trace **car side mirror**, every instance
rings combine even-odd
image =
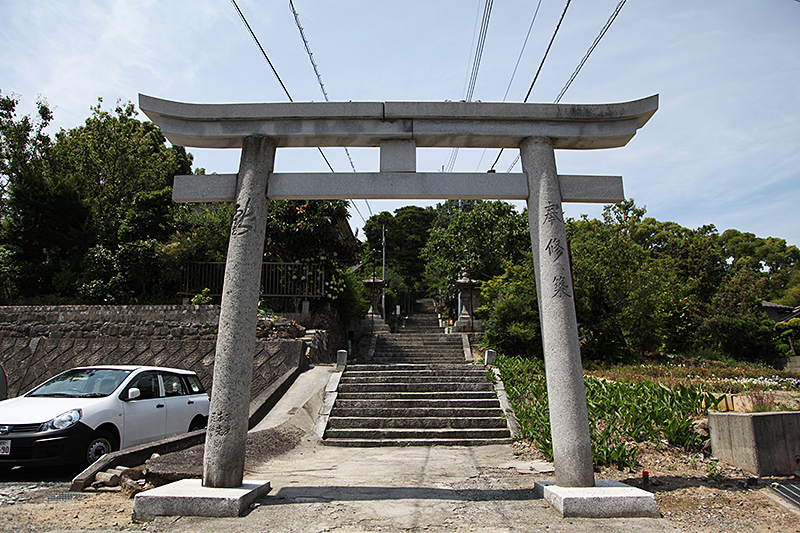
[[[141,392],[139,388],[137,388],[133,387],[133,388],[128,389],[127,396],[126,400],[134,400],[140,397],[141,396]]]

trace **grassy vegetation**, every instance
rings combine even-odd
[[[636,463],[637,444],[648,441],[657,443],[663,440],[674,446],[682,447],[688,450],[700,450],[705,439],[692,428],[695,420],[706,412],[708,407],[716,403],[716,397],[694,386],[680,383],[672,387],[646,379],[637,381],[631,378],[624,382],[615,382],[587,375],[585,380],[594,463],[632,469]],[[547,394],[543,363],[539,360],[499,356],[496,362],[522,429],[522,437],[531,441],[548,458],[553,459]]]

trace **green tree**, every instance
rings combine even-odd
[[[370,271],[379,269],[382,261],[382,231],[385,226],[386,244],[386,261],[388,266],[396,271],[403,279],[403,283],[410,289],[417,289],[422,279],[424,271],[424,263],[419,255],[427,242],[430,230],[436,215],[434,209],[415,206],[405,206],[395,210],[393,214],[385,212],[372,216],[365,224],[364,233],[366,237],[364,262]]]
[[[0,232],[2,243],[2,272],[6,298],[26,297],[53,292],[53,276],[67,264],[75,262],[84,251],[83,244],[87,237],[86,227],[90,213],[83,205],[76,189],[51,171],[50,159],[53,148],[51,139],[44,131],[53,117],[46,102],[38,101],[38,118],[16,116],[17,99],[0,94],[0,214],[2,221]]]
[[[718,354],[742,360],[767,360],[779,355],[775,334],[774,324],[760,308],[760,304],[763,299],[765,279],[743,264],[723,282],[709,305],[704,308],[703,317],[697,332],[697,347],[703,349],[710,350]]]
[[[543,358],[539,313],[533,264],[531,253],[526,253],[522,262],[518,265],[508,265],[503,274],[485,282],[481,289],[481,300],[483,304],[475,312],[484,322],[486,343],[505,355]]]
[[[526,214],[517,212],[513,205],[500,201],[490,202],[474,201],[467,212],[450,211],[451,203],[444,204],[446,216],[441,218],[448,221],[446,227],[438,218],[422,252],[422,257],[425,263],[425,279],[429,292],[441,301],[447,301],[454,290],[454,283],[461,273],[461,268],[468,268],[473,279],[488,280],[503,273],[507,263],[519,263],[530,246]]]
[[[602,221],[594,219],[570,220],[566,226],[572,254],[577,316],[583,340],[582,354],[587,358],[607,361],[628,358],[632,353],[639,354],[660,348],[662,341],[661,323],[681,296],[674,278],[673,261],[668,258],[654,258],[651,253],[636,242],[633,236],[642,221],[645,210],[636,206],[632,200],[605,208]]]
[[[800,250],[795,246],[788,246],[785,240],[773,237],[761,238],[751,233],[744,233],[734,229],[728,229],[720,237],[726,256],[734,269],[747,268],[765,280],[764,291],[764,298],[771,300],[780,298],[789,285],[795,271],[800,263]]]
[[[779,335],[781,340],[785,347],[782,351],[788,356],[798,356],[796,344],[800,336],[800,318],[796,317],[783,322],[775,323],[775,328]]]

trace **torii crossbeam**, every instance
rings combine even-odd
[[[592,487],[595,483],[573,293],[561,202],[614,203],[624,199],[621,177],[557,175],[554,149],[598,149],[624,146],[658,109],[658,95],[626,103],[582,105],[462,102],[340,102],[236,104],[195,104],[167,101],[140,94],[139,106],[174,145],[205,148],[243,148],[238,174],[176,176],[173,197],[178,202],[236,201],[236,206],[227,258],[204,465],[203,485],[209,487],[237,487],[242,484],[261,258],[269,199],[521,199],[527,201],[544,348],[552,432],[556,485],[563,487]],[[380,147],[380,173],[273,173],[275,150],[280,147],[325,147]],[[416,147],[520,148],[523,173],[416,173]]]

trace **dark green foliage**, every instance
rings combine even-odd
[[[791,346],[777,336],[772,324],[760,309],[760,304],[768,295],[767,287],[781,279],[794,280],[795,249],[776,239],[756,239],[728,230],[722,240],[712,225],[690,230],[673,223],[663,223],[644,217],[645,210],[629,201],[605,208],[602,220],[584,218],[567,222],[582,354],[584,360],[618,362],[656,351],[680,353],[706,352],[742,360],[768,360],[780,354],[789,354]],[[518,261],[502,275],[486,283],[482,296],[484,304],[479,311],[486,326],[487,344],[508,355],[531,355],[540,353],[538,310],[533,288],[532,267]]]
[[[383,255],[382,235],[385,227],[386,247],[386,265],[402,277],[402,284],[406,289],[416,292],[420,290],[424,269],[424,262],[421,258],[421,252],[428,240],[429,233],[436,215],[433,209],[414,206],[405,206],[395,210],[393,214],[388,212],[383,212],[371,217],[364,225],[364,234],[365,238],[363,259],[366,273],[381,272]]]
[[[466,204],[464,211],[453,210],[454,202],[437,205],[438,216],[421,256],[425,262],[425,279],[429,293],[442,301],[450,301],[455,280],[461,277],[464,269],[468,269],[473,279],[488,280],[503,273],[507,264],[521,261],[524,253],[530,249],[530,239],[527,227],[527,216],[523,213],[517,213],[513,205],[500,201],[490,202],[474,201]]]
[[[481,292],[482,306],[476,310],[477,316],[483,320],[485,328],[485,342],[503,354],[521,355],[527,357],[542,358],[542,344],[534,272],[531,255],[527,253],[521,265],[509,265],[504,273],[484,283]]]

